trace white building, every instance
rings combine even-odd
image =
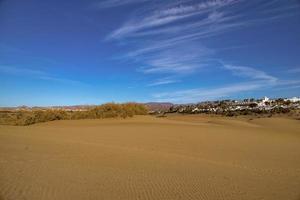
[[[258,103],[259,108],[260,107],[262,107],[266,106],[266,103],[271,101],[270,100],[269,98],[265,96],[262,100],[262,101]]]
[[[288,100],[294,103],[297,102],[299,102],[300,100],[300,98],[296,97],[292,97],[294,98],[287,99],[284,101],[288,101]]]
[[[196,108],[193,109],[192,112],[196,112],[200,111],[200,109],[196,107]]]
[[[268,102],[269,102],[270,99],[269,98],[265,96],[263,100],[262,101],[263,103]]]

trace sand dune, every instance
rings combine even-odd
[[[156,118],[148,116],[142,116],[129,119],[82,120],[76,121],[58,121],[43,123],[25,127],[5,126],[0,126],[0,200],[17,200],[21,199],[40,200],[92,199],[127,200],[141,199],[186,200],[191,199],[210,200],[214,199],[243,200],[263,199],[268,200],[300,200],[300,121],[296,120],[280,118],[268,118],[252,120],[216,117],[192,116],[180,116],[176,115],[165,118]]]

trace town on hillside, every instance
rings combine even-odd
[[[140,103],[148,108],[148,114],[153,115],[163,115],[169,113],[196,114],[206,113],[207,114],[220,114],[226,116],[246,115],[251,114],[281,114],[293,112],[300,113],[300,97],[286,98],[280,98],[272,99],[265,97],[261,99],[248,98],[248,99],[239,100],[225,99],[227,100],[205,101],[197,103],[183,104],[175,104],[167,102],[158,102]],[[27,106],[11,107],[4,107],[0,108],[0,112],[37,111],[47,111],[51,110],[54,111],[77,112],[85,112],[97,107],[96,105],[76,105],[72,106],[65,106],[31,107]]]
[[[216,114],[220,114],[228,116],[242,115],[253,114],[263,114],[284,113],[288,113],[291,111],[300,111],[300,97],[286,98],[282,98],[272,99],[265,97],[261,99],[255,99],[253,98],[241,100],[229,100],[207,101],[194,104],[178,104],[170,105],[167,110],[166,108],[162,109],[150,110],[150,114],[180,113],[194,114],[201,113]]]

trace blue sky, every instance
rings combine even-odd
[[[188,103],[209,100],[233,98],[240,99],[252,97],[259,98],[266,95],[272,97],[285,97],[300,96],[300,0],[197,0],[74,0],[70,1],[52,0],[1,0],[0,5],[0,106],[16,106],[20,105],[39,106],[84,104],[98,104],[111,101],[118,102],[136,101],[138,102],[165,101],[176,103]]]

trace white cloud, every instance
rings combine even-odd
[[[152,87],[153,86],[157,86],[169,84],[181,82],[180,81],[173,78],[168,77],[164,78],[156,80],[146,86]]]
[[[151,36],[162,36],[166,35],[170,37],[174,40],[179,40],[179,39],[187,41],[188,40],[198,39],[205,38],[221,34],[227,31],[231,31],[235,28],[244,27],[248,23],[240,22],[236,22],[236,19],[238,19],[239,15],[231,16],[223,12],[219,11],[214,11],[209,13],[203,18],[194,22],[185,23],[177,25],[167,26],[157,28],[134,32],[126,36],[131,38],[134,37],[138,38],[142,37]]]
[[[282,90],[295,89],[299,88],[300,80],[278,80],[274,81],[274,79],[264,75],[263,76],[259,75],[255,75],[254,76],[252,72],[247,75],[248,76],[258,80],[255,80],[247,82],[243,82],[229,85],[212,88],[202,88],[190,89],[175,91],[159,93],[153,94],[153,98],[157,101],[161,101],[177,103],[192,103],[209,100],[214,100],[222,98],[226,98],[236,94],[246,93],[248,92],[267,89],[278,90]]]
[[[149,0],[104,0],[96,4],[97,9],[98,8],[102,8],[100,9],[115,7],[122,6],[130,4],[141,3],[148,1],[151,1]]]
[[[250,67],[242,66],[224,65],[224,68],[233,72],[233,74],[239,76],[254,79],[260,80],[264,80],[272,82],[276,82],[278,79],[275,77],[267,74],[267,73],[260,70],[255,69]]]
[[[241,83],[237,84],[229,85],[217,88],[208,88],[210,89],[204,88],[199,88],[195,89],[183,90],[173,92],[159,93],[153,95],[154,98],[158,101],[164,101],[178,103],[185,103],[198,102],[208,100],[213,100],[221,98],[230,97],[228,96],[236,94],[238,93],[251,91],[255,90],[260,89],[266,86],[264,82],[244,82],[246,83]]]
[[[9,74],[9,75],[18,76],[28,77],[36,79],[44,80],[49,81],[58,82],[66,84],[75,85],[87,85],[87,84],[80,81],[73,80],[64,78],[60,78],[44,71],[34,69],[26,68],[21,68],[10,66],[0,66],[0,73]]]
[[[191,73],[200,68],[205,64],[206,57],[212,53],[209,49],[200,46],[196,46],[190,43],[184,43],[186,44],[176,46],[172,46],[172,47],[165,50],[160,50],[158,55],[155,53],[143,58],[144,65],[147,67],[141,68],[141,71],[145,73],[158,73],[177,74],[182,75]]]
[[[121,41],[125,40],[132,45],[130,52],[125,54],[123,58],[134,61],[138,66],[144,66],[137,69],[145,74],[152,74],[156,73],[176,75],[189,75],[197,72],[202,68],[207,67],[207,61],[215,59],[214,49],[206,47],[202,44],[212,37],[242,28],[286,17],[288,11],[293,11],[289,15],[295,14],[294,5],[282,6],[283,11],[274,9],[273,5],[277,4],[278,0],[271,0],[267,2],[262,2],[258,5],[256,4],[255,9],[250,12],[247,7],[254,2],[247,2],[243,0],[215,0],[198,2],[186,0],[188,1],[162,1],[158,4],[152,4],[151,8],[135,14],[121,26],[107,36],[107,39]],[[225,65],[224,68],[231,71],[233,74],[253,81],[253,85],[244,85],[240,87],[234,85],[229,88],[237,89],[253,89],[262,86],[261,82],[270,86],[279,83],[277,78],[267,73],[255,68],[240,66]],[[153,84],[166,84],[170,81],[154,80]]]
[[[133,17],[116,30],[106,37],[109,39],[120,39],[128,37],[139,37],[150,36],[154,34],[172,34],[179,36],[185,36],[185,38],[197,38],[213,36],[227,31],[231,31],[238,27],[255,24],[261,21],[273,20],[285,16],[285,14],[296,6],[287,6],[286,12],[282,12],[278,9],[277,12],[273,11],[268,14],[268,11],[274,10],[270,7],[277,2],[275,1],[271,1],[267,3],[263,3],[258,7],[258,11],[260,7],[264,8],[262,13],[258,17],[254,18],[247,12],[241,12],[238,6],[243,6],[243,0],[216,0],[212,1],[207,1],[192,4],[183,2],[175,7],[168,7],[168,0],[164,7],[162,2],[156,9],[151,9],[150,12],[142,15]],[[183,21],[178,25],[176,22],[196,15],[200,16],[188,21]],[[247,16],[248,20],[245,20],[245,16]],[[286,7],[282,7],[283,10]]]
[[[236,3],[242,0],[216,0],[214,1],[209,1],[191,5],[182,5],[171,8],[165,8],[161,9],[161,8],[156,11],[145,16],[139,17],[135,19],[130,20],[123,25],[112,33],[106,38],[110,39],[114,39],[126,37],[133,35],[139,31],[151,28],[156,28],[168,24],[173,23],[180,20],[197,15],[204,14],[208,14],[208,21],[214,21],[218,20],[222,18],[222,14],[218,12],[215,12],[216,9],[224,7],[228,5]]]
[[[290,69],[286,71],[289,73],[300,73],[300,68],[293,68],[295,69]]]
[[[45,72],[38,70],[26,68],[18,68],[10,66],[0,66],[0,72],[13,75],[31,76],[34,76],[45,75]]]

